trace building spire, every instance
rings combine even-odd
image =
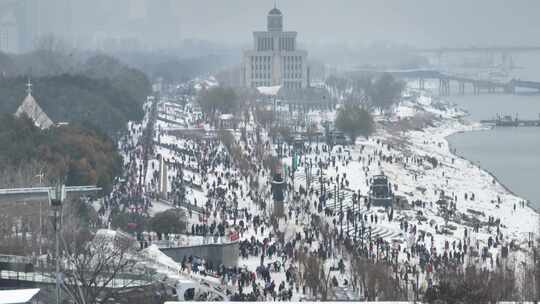
[[[32,94],[32,86],[33,86],[30,78],[28,78],[28,81],[26,85],[27,88],[26,89],[27,94],[30,95]]]

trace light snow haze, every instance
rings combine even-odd
[[[277,5],[285,14],[285,28],[300,32],[299,40],[305,43],[335,43],[362,44],[377,41],[388,41],[422,47],[485,45],[528,45],[537,44],[540,33],[540,1],[534,0],[414,0],[410,1],[396,0],[278,0]],[[139,39],[143,44],[161,47],[173,46],[185,39],[201,39],[236,45],[250,44],[251,30],[264,29],[268,10],[274,6],[274,0],[46,0],[16,0],[27,5],[27,10],[39,27],[41,33],[53,33],[59,36],[68,36],[74,39],[84,40],[87,44],[104,35],[123,37],[127,36]],[[14,0],[0,0],[1,6]]]

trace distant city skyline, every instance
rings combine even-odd
[[[158,48],[175,47],[184,39],[201,39],[234,46],[249,46],[250,38],[245,35],[247,30],[264,27],[264,20],[257,18],[275,5],[273,0],[114,0],[46,0],[0,0],[0,40],[9,33],[10,44],[18,44],[20,50],[28,50],[39,36],[52,33],[81,48],[99,48],[106,39],[130,40],[143,46]],[[286,27],[295,29],[303,33],[303,42],[307,44],[335,44],[352,45],[367,44],[378,41],[387,41],[421,47],[487,45],[537,45],[537,39],[540,35],[540,21],[536,15],[540,8],[540,2],[532,0],[485,0],[469,1],[417,0],[413,2],[393,0],[362,1],[354,0],[285,0],[277,1],[277,6],[287,13]],[[13,38],[14,25],[9,25],[10,11],[4,6],[15,2],[19,8],[15,10],[17,37]]]
[[[173,0],[96,0],[92,1],[72,0],[50,0],[46,2],[39,0],[0,0],[0,50],[5,50],[2,46],[2,33],[8,33],[12,37],[9,43],[18,45],[16,47],[10,46],[7,50],[27,51],[33,48],[39,38],[51,34],[62,39],[71,46],[83,48],[98,48],[109,39],[130,40],[146,46],[167,47],[167,41],[173,41],[172,35],[179,33],[178,28],[175,24],[174,10],[172,6]],[[17,38],[13,39],[13,31],[17,32]],[[2,22],[5,20],[14,22]],[[160,5],[155,5],[158,1]]]

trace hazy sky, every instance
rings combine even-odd
[[[285,28],[300,32],[299,39],[307,42],[330,41],[351,41],[358,42],[380,40],[389,40],[423,46],[486,44],[540,44],[540,19],[538,15],[540,8],[540,0],[277,0],[278,6],[285,14]],[[265,28],[265,17],[268,10],[273,7],[274,0],[175,0],[181,21],[182,35],[222,40],[228,37],[235,41],[249,41],[251,30]]]
[[[308,44],[326,42],[337,43],[369,43],[375,41],[392,41],[421,47],[428,46],[503,45],[517,44],[540,45],[540,0],[277,0],[277,5],[284,12],[286,29],[299,31],[299,42]],[[252,41],[251,31],[265,29],[267,12],[274,6],[274,0],[15,0],[33,3],[33,7],[38,7],[43,28],[50,27],[57,32],[68,31],[80,37],[125,36],[136,36],[148,41],[177,41],[188,38],[196,38],[247,45]],[[71,18],[68,25],[63,21]],[[14,0],[0,0],[0,3]]]

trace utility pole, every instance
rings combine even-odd
[[[323,195],[323,183],[322,172],[322,168],[319,168],[319,182],[320,190],[320,194]]]
[[[274,96],[273,101],[273,114],[272,118],[274,121],[275,123],[276,115],[276,96]]]

